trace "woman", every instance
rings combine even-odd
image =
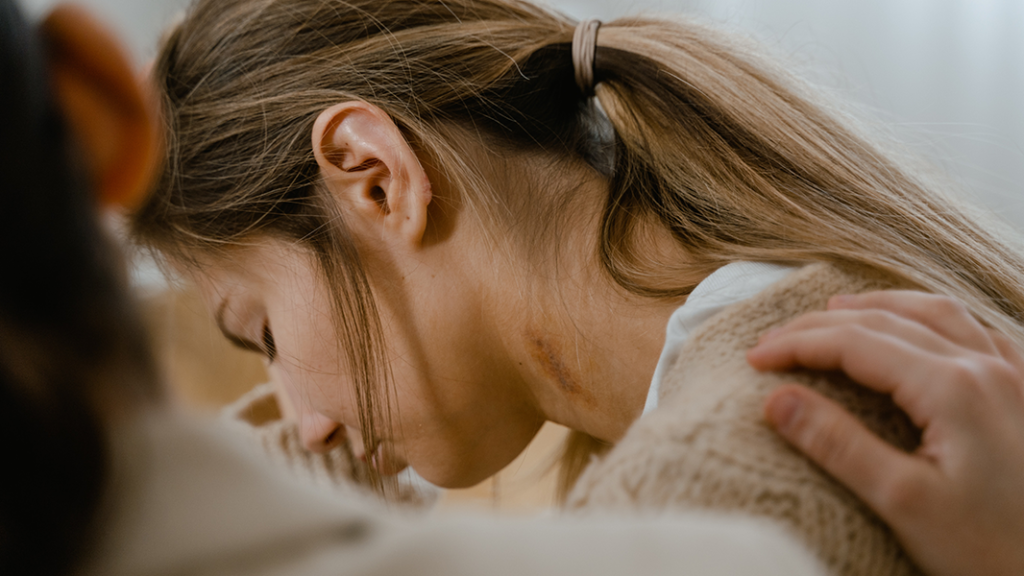
[[[1024,293],[1017,273],[1022,257],[979,219],[932,191],[925,178],[884,152],[776,67],[753,56],[754,48],[690,23],[639,19],[579,25],[527,3],[498,0],[415,2],[199,1],[168,38],[155,69],[170,133],[170,160],[156,192],[135,216],[135,232],[196,281],[229,339],[265,354],[271,375],[294,405],[304,446],[316,451],[346,450],[350,436],[372,482],[408,466],[443,487],[473,485],[518,455],[546,419],[577,431],[567,451],[566,488],[598,452],[616,448],[585,471],[567,501],[580,508],[703,508],[735,510],[778,519],[800,534],[831,567],[844,574],[912,573],[916,571],[878,517],[756,422],[762,399],[781,382],[778,376],[753,372],[744,356],[762,332],[803,312],[822,308],[832,294],[904,286],[954,295],[982,320],[1020,340]],[[859,392],[834,375],[805,374],[805,380],[865,417],[877,432],[906,449],[917,445],[917,433],[886,398]],[[291,433],[275,428],[266,444],[290,447]]]

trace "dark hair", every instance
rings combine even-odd
[[[126,291],[120,259],[101,230],[86,176],[79,168],[66,127],[49,90],[44,43],[28,25],[12,0],[0,0],[0,111],[3,115],[0,137],[0,248],[0,263],[5,279],[0,285],[0,436],[3,440],[5,474],[0,475],[0,574],[59,574],[68,571],[82,552],[102,493],[107,462],[102,422],[96,408],[96,396],[107,392],[131,399],[147,393],[155,377],[142,327]]]

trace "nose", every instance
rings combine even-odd
[[[297,415],[300,435],[303,445],[306,449],[316,453],[325,453],[344,442],[346,437],[345,427],[315,411],[308,411],[299,409]]]
[[[297,422],[301,442],[305,449],[318,453],[324,453],[343,443],[346,437],[344,432],[345,428],[335,421],[319,413],[300,398],[295,397],[291,388],[281,383],[286,381],[284,373],[274,370],[272,365],[270,370],[279,406],[284,417]]]

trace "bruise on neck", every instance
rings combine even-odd
[[[596,401],[590,391],[580,384],[579,375],[565,362],[562,349],[554,339],[534,329],[529,329],[526,334],[526,339],[531,357],[535,360],[536,364],[549,379],[557,384],[560,390],[575,401],[592,407]]]

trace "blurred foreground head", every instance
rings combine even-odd
[[[131,414],[140,403],[154,395],[156,378],[146,337],[126,286],[123,262],[99,223],[101,205],[125,202],[145,190],[156,159],[155,134],[150,111],[122,52],[104,29],[77,8],[60,7],[36,29],[28,25],[12,0],[0,0],[0,112],[3,116],[0,134],[0,253],[4,280],[0,284],[0,429],[7,472],[0,477],[0,574],[54,574],[68,571],[82,551],[103,488],[106,468],[104,424]]]

